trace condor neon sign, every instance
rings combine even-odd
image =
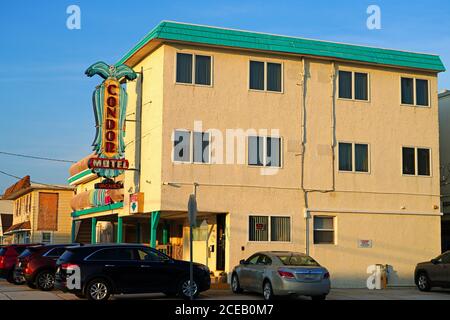
[[[93,144],[93,149],[96,153],[97,157],[90,160],[88,164],[92,171],[100,177],[111,179],[116,177],[128,169],[128,161],[124,159],[125,153],[125,144],[124,140],[127,94],[124,88],[120,85],[120,80],[124,78],[131,81],[136,79],[137,75],[132,69],[125,65],[109,66],[103,62],[98,62],[90,66],[86,71],[86,75],[90,77],[98,75],[104,79],[103,83],[95,89],[93,96],[93,100],[96,126],[96,135]]]

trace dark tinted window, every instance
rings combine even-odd
[[[429,104],[428,81],[426,80],[421,80],[417,79],[416,82],[416,104],[420,106],[428,106]]]
[[[369,172],[368,155],[368,145],[366,144],[355,144],[355,171],[358,172]]]
[[[250,61],[250,89],[260,90],[264,90],[264,62]]]
[[[192,54],[189,54],[177,53],[177,64],[176,77],[176,81],[180,83],[192,83],[192,74],[193,58]]]
[[[72,260],[75,256],[74,252],[70,250],[66,250],[59,258],[59,260],[64,261],[68,261]]]
[[[58,257],[62,255],[66,250],[66,248],[62,247],[60,248],[54,248],[47,252],[45,255],[49,257]]]
[[[196,84],[205,85],[211,85],[211,58],[210,56],[206,56],[196,55],[195,58],[195,82]]]
[[[267,90],[271,91],[280,92],[282,91],[282,79],[281,64],[273,63],[267,63]]]
[[[342,98],[348,99],[352,99],[352,74],[351,72],[343,71],[339,71],[339,97]]]
[[[6,248],[0,248],[0,256],[4,256],[7,250]]]
[[[402,104],[409,104],[413,105],[414,103],[414,94],[413,83],[413,79],[409,78],[402,78],[401,81],[401,90],[402,100]]]
[[[31,255],[31,253],[32,255],[34,250],[30,249],[27,249],[23,251],[19,256],[19,258],[23,258]]]
[[[247,263],[253,265],[257,264],[260,258],[260,254],[256,254],[252,256],[248,259],[247,258]]]
[[[18,247],[15,247],[15,250],[19,255],[27,249],[26,247],[22,246]]]
[[[368,74],[362,73],[355,73],[355,99],[360,100],[368,100]]]
[[[264,255],[260,255],[258,259],[257,264],[264,265],[270,265],[272,262],[271,258],[267,257],[269,256]]]
[[[281,261],[284,265],[291,266],[319,266],[319,265],[314,259],[310,257],[305,255],[295,254],[288,254],[284,255],[279,255],[277,256]]]
[[[445,264],[450,264],[450,252],[443,254],[440,258],[441,262]]]
[[[90,261],[124,261],[135,260],[134,249],[122,248],[113,248],[109,249],[102,249],[98,251],[91,255],[88,259]]]
[[[351,171],[353,170],[352,165],[352,144],[348,143],[339,143],[339,170],[342,171]]]
[[[403,174],[408,175],[415,175],[415,149],[413,148],[408,148],[404,147],[403,150]]]
[[[137,249],[137,253],[140,260],[146,261],[157,262],[161,262],[169,259],[168,257],[161,253],[155,250],[153,250],[149,248],[144,248],[146,249]]]
[[[418,155],[418,175],[423,176],[430,176],[430,150],[428,149],[417,149]]]

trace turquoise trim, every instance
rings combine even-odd
[[[148,34],[117,63],[117,65],[124,64],[138,51],[151,41],[156,39],[172,41],[180,41],[189,43],[254,50],[301,55],[324,57],[374,64],[443,72],[445,68],[439,56],[435,55],[409,52],[330,42],[267,34],[187,24],[183,23],[163,21]]]
[[[96,233],[97,219],[95,218],[91,218],[91,244],[95,244],[96,242]]]
[[[159,221],[160,216],[160,212],[158,211],[154,211],[156,212],[152,212],[150,219],[150,224],[151,228],[150,232],[150,245],[152,248],[156,248],[157,229]]]
[[[109,211],[118,209],[123,208],[123,202],[118,202],[120,203],[116,203],[99,207],[91,208],[83,210],[72,212],[72,217],[75,218],[86,215],[90,214],[97,213],[105,211]]]
[[[87,169],[71,177],[67,180],[69,184],[70,184],[76,181],[89,175],[89,174],[93,174],[91,170],[89,169]]]
[[[123,242],[123,219],[122,217],[118,217],[117,232],[117,243],[119,244]]]

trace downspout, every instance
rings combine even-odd
[[[144,74],[144,70],[141,66],[140,77],[140,93],[139,110],[135,110],[139,113],[136,115],[138,120],[137,127],[138,129],[136,133],[139,136],[134,138],[137,140],[136,149],[138,162],[137,173],[138,177],[135,177],[135,191],[136,193],[140,192],[141,178],[141,172],[142,152],[141,154],[142,146],[142,124],[143,102],[143,88]]]
[[[305,162],[306,142],[306,82],[307,78],[306,71],[306,61],[303,56],[301,60],[302,64],[301,79],[300,84],[302,88],[302,92],[301,115],[301,189],[303,193],[304,199],[304,203],[305,233],[305,253],[309,255],[309,222],[308,199],[307,201],[308,192],[304,186],[304,166]]]

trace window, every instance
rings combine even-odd
[[[255,90],[267,91],[276,92],[282,92],[282,65],[279,63],[275,63],[255,61],[250,61],[250,77],[249,81],[250,89]]]
[[[335,242],[334,229],[334,217],[314,217],[314,244],[334,244]]]
[[[401,100],[402,104],[408,105],[425,106],[429,106],[429,87],[428,80],[409,78],[405,78],[401,77]]]
[[[40,241],[44,244],[50,244],[52,241],[52,234],[49,232],[42,232],[42,241]]]
[[[277,167],[281,167],[281,138],[275,137],[263,137],[249,136],[248,139],[248,161],[249,165],[256,166]]]
[[[189,131],[180,131],[176,130],[174,133],[174,137],[173,141],[174,143],[173,160],[176,162],[190,162],[191,157],[190,156],[190,135],[191,135]]]
[[[271,265],[272,263],[272,259],[265,255],[260,255],[257,261],[257,264],[260,265]]]
[[[210,134],[208,133],[194,132],[193,153],[194,163],[209,163],[210,161]]]
[[[351,99],[365,101],[369,101],[369,78],[367,73],[354,72],[346,71],[339,71],[339,98],[347,99]]]
[[[113,248],[109,249],[105,249],[99,250],[95,252],[91,255],[86,258],[86,260],[93,261],[127,261],[134,260],[135,257],[134,250],[135,249],[129,248],[124,249],[120,248]]]
[[[290,233],[291,229],[290,222],[290,218],[288,217],[271,217],[271,241],[276,242],[289,242],[290,240]]]
[[[139,259],[140,260],[150,262],[161,262],[169,260],[169,258],[163,254],[157,251],[149,249],[138,249],[137,252]]]
[[[177,53],[177,60],[176,83],[193,84],[193,78],[194,80],[194,84],[199,85],[211,85],[211,76],[212,72],[211,64],[212,58],[209,56],[188,54],[184,53]]]
[[[249,241],[262,242],[267,242],[269,239],[269,225],[268,227],[269,218],[266,216],[250,216],[249,219]]]
[[[256,265],[259,260],[261,257],[261,255],[260,254],[256,254],[252,256],[246,261],[248,263],[246,264],[252,265]]]
[[[339,143],[339,171],[352,172],[369,173],[369,149],[367,144]]]
[[[49,257],[57,258],[61,256],[66,250],[66,248],[62,247],[60,248],[54,248],[48,251],[48,252],[44,254],[44,256]]]
[[[430,157],[431,159],[430,149],[422,148],[407,147],[403,147],[402,150],[403,174],[406,175],[431,176]]]
[[[249,216],[249,241],[256,242],[269,242],[269,238],[271,242],[291,242],[291,217],[284,217],[274,216],[270,217],[266,216]]]

